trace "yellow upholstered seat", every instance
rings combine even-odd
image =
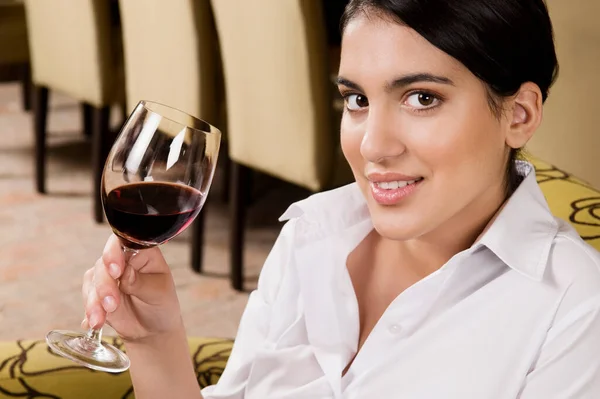
[[[68,399],[134,399],[129,372],[114,374],[94,371],[79,365],[50,352],[44,340],[31,340],[0,343],[0,398],[45,398]],[[232,347],[232,341],[224,339],[198,338],[189,338],[189,344],[200,387],[216,384],[223,371]],[[107,337],[107,342],[122,348],[122,343],[117,339]]]
[[[551,210],[554,215],[571,223],[583,239],[600,251],[600,191],[568,173],[534,157],[528,158],[535,166],[537,180],[545,196]]]

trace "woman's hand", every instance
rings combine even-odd
[[[83,328],[99,328],[105,323],[109,324],[125,342],[144,342],[158,336],[167,335],[183,329],[178,299],[170,270],[159,249],[153,248],[140,251],[126,263],[125,256],[118,238],[113,234],[108,240],[102,256],[91,269],[87,270],[84,276],[82,291],[86,317],[82,323]]]

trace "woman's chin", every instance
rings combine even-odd
[[[411,226],[404,224],[400,222],[382,221],[384,220],[379,221],[375,219],[373,221],[374,228],[381,237],[392,240],[399,241],[407,241],[418,237],[421,235],[419,230],[417,226]]]

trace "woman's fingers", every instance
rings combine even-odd
[[[112,264],[108,265],[103,262],[97,262],[96,267],[95,265],[93,280],[96,294],[102,307],[106,313],[113,313],[118,307],[120,300],[120,293],[118,281],[112,277],[111,268]]]
[[[145,303],[152,305],[158,305],[163,304],[165,298],[173,297],[174,286],[173,281],[169,274],[159,273],[143,273],[136,271],[134,267],[127,267],[120,281],[120,289],[122,293],[133,296]]]
[[[105,265],[103,259],[99,259],[93,268],[87,271],[84,276],[84,281],[82,289],[82,294],[84,298],[86,319],[82,324],[87,324],[92,328],[100,328],[105,322],[107,313],[112,313],[118,308],[121,298],[117,280],[112,277],[109,271],[109,266]]]
[[[94,289],[93,286],[93,282],[94,266],[85,272],[83,280],[82,289],[82,298],[85,312],[85,316],[80,326],[84,329],[89,329],[88,317],[86,316],[90,313],[91,307],[88,311],[88,305],[90,297],[90,290]],[[97,261],[99,262],[102,260],[100,259]]]
[[[87,304],[88,300],[89,292],[92,286],[94,267],[92,267],[85,272],[84,275],[82,287],[82,298],[84,306],[84,309]]]
[[[106,319],[106,312],[100,303],[99,298],[95,289],[91,289],[88,296],[88,300],[86,306],[86,314],[87,324],[92,328],[100,328],[104,323]]]
[[[86,309],[89,324],[103,323],[107,313],[116,312],[122,301],[122,294],[131,295],[148,304],[155,305],[162,304],[165,298],[174,297],[173,293],[175,289],[168,266],[160,267],[168,273],[144,273],[145,253],[153,252],[158,261],[164,261],[160,252],[151,250],[141,251],[141,261],[135,262],[138,255],[134,256],[132,260],[119,275],[118,279],[113,278],[115,274],[113,269],[114,263],[106,264],[104,256],[96,262],[94,268],[85,273],[82,293],[87,300]],[[97,316],[93,321],[90,317],[93,313]]]
[[[142,273],[169,273],[170,270],[164,259],[160,250],[156,247],[138,251],[135,255],[130,254],[126,257],[118,237],[113,234],[109,238],[103,252],[102,259],[109,269],[110,275],[115,279],[120,278],[127,266],[131,266],[136,270]]]
[[[82,323],[82,327],[85,326],[88,328],[103,323],[105,318],[105,312],[98,300],[95,285],[95,279],[94,277],[96,268],[102,265],[102,261],[100,258],[96,263],[94,267],[86,271],[82,288],[82,298],[84,303],[85,315],[84,321]]]
[[[108,320],[111,324],[115,323],[126,330],[134,328],[136,316],[135,312],[140,311],[135,306],[156,305],[161,309],[164,305],[171,306],[176,305],[177,299],[174,285],[169,268],[158,248],[153,248],[142,250],[131,256],[123,251],[120,241],[114,234],[108,240],[104,249],[102,257],[84,275],[82,289],[82,294],[85,311],[85,317],[81,324],[83,328],[101,328]]]
[[[111,276],[114,280],[120,277],[125,267],[125,258],[119,239],[113,234],[108,239],[103,252],[102,259],[103,263],[107,266]]]

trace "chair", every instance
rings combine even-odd
[[[97,372],[76,364],[50,351],[44,339],[0,342],[0,398],[33,398],[90,399],[134,399],[134,394],[129,371],[117,374]],[[216,384],[223,371],[231,351],[233,342],[227,339],[193,337],[188,339],[192,361],[200,388],[210,385]],[[111,336],[103,339],[116,347],[124,349],[122,341]]]
[[[122,101],[123,92],[120,39],[120,33],[111,18],[110,2],[103,0],[57,0],[49,1],[25,0],[34,90],[34,123],[36,147],[36,184],[38,193],[46,193],[46,125],[48,106],[48,89],[60,91],[84,103],[84,112],[89,118],[84,123],[91,126],[92,136],[92,147],[94,218],[100,223],[103,219],[103,212],[100,199],[101,193],[101,176],[106,156],[112,143],[112,137],[109,127],[109,111],[112,104]]]
[[[22,83],[23,103],[23,107],[26,111],[31,109],[31,79],[29,63],[29,52],[25,13],[23,2],[18,0],[0,0],[0,65],[8,67],[16,67],[20,69]]]
[[[571,172],[595,186],[600,188],[600,169],[597,156],[600,145],[600,114],[597,110],[596,95],[600,90],[600,27],[597,16],[600,15],[600,2],[591,0],[547,0],[548,6],[554,29],[557,54],[560,66],[559,76],[544,107],[544,119],[540,128],[528,145],[528,150],[545,160]]]
[[[126,77],[126,96],[128,100],[128,106],[131,110],[140,100],[149,100],[165,104],[179,109],[219,127],[223,106],[223,95],[219,89],[220,59],[210,4],[208,0],[120,0],[120,11],[122,24]],[[206,205],[193,225],[192,256],[192,268],[197,272],[201,271],[204,216],[206,212]]]
[[[350,181],[351,175],[339,148],[339,112],[335,112],[329,73],[329,59],[323,13],[321,2],[316,0],[259,0],[251,1],[213,0],[212,5],[223,58],[228,118],[229,155],[232,161],[231,180],[231,232],[230,249],[232,286],[239,291],[243,288],[243,233],[245,214],[244,196],[248,191],[248,169],[254,169],[313,191],[317,191]]]

